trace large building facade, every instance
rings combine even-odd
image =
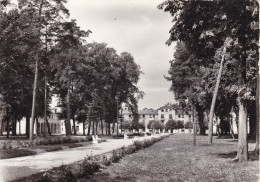
[[[164,126],[169,120],[182,121],[184,126],[186,124],[184,123],[191,121],[192,119],[191,114],[192,113],[183,111],[179,105],[175,104],[168,103],[163,106],[157,109],[151,109],[153,108],[148,109],[146,108],[142,110],[138,110],[138,117],[139,115],[138,121],[140,122],[144,122],[145,126],[145,132],[149,132],[150,131],[148,128],[148,123],[151,121],[160,121]],[[132,113],[128,108],[124,108],[122,112],[122,117],[123,115],[124,120],[128,121],[132,121],[133,120],[133,116]]]

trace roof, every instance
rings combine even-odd
[[[142,110],[138,110],[138,114],[147,115],[157,115],[158,113],[158,111],[153,109],[146,109]]]
[[[175,104],[167,103],[167,104],[157,109],[157,110],[166,109],[176,109],[174,110],[180,109],[179,105]]]
[[[157,115],[158,113],[158,111],[153,109],[145,109],[141,110],[138,110],[138,114],[145,115]],[[128,110],[124,109],[122,112],[123,116],[124,115],[132,114],[132,112]]]

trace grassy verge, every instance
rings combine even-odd
[[[26,149],[13,149],[9,150],[0,150],[0,159],[6,159],[11,158],[25,156],[38,154],[36,153],[38,152],[30,150]]]
[[[56,151],[72,148],[83,146],[89,144],[85,142],[81,142],[83,143],[73,143],[59,144],[53,145],[39,146],[24,148],[6,149],[7,150],[0,149],[0,159],[5,159],[19,157],[25,156],[34,155],[39,153]]]
[[[135,152],[135,151],[143,149],[153,144],[154,143],[160,141],[167,136],[163,136],[159,138],[146,139],[142,141],[134,141],[132,145],[122,147],[109,153],[98,156],[92,157],[94,156],[88,156],[82,161],[52,169],[44,172],[32,175],[15,181],[15,182],[22,181],[32,182],[37,181],[43,181],[47,182],[52,181],[82,181],[89,180],[93,174],[102,169],[106,167],[111,165],[112,163],[116,163],[120,161],[123,157],[127,155]]]
[[[164,140],[153,145],[147,149],[142,150],[137,153],[132,154],[125,157],[119,162],[105,168],[100,172],[96,173],[89,181],[98,182],[100,181],[113,182],[147,181],[176,181],[180,182],[184,181],[217,182],[229,182],[233,181],[256,182],[259,180],[259,156],[252,153],[252,151],[249,152],[249,161],[245,162],[239,162],[232,160],[236,155],[237,143],[232,141],[232,139],[220,139],[214,140],[214,145],[207,145],[207,137],[203,136],[197,136],[197,145],[195,148],[192,143],[192,135],[182,134],[177,135],[174,135]],[[250,145],[248,147],[252,150],[254,146]]]

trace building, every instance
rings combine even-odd
[[[153,120],[157,120],[161,121],[164,126],[169,120],[173,120],[178,121],[178,120],[183,122],[183,125],[185,125],[185,123],[190,121],[192,120],[191,113],[191,112],[184,112],[178,104],[174,104],[168,103],[167,104],[157,109],[156,110],[151,108],[149,109],[145,108],[142,110],[138,110],[139,119],[137,120],[140,122],[144,122],[145,124],[145,132],[149,132],[149,130],[147,126],[149,122]],[[133,118],[132,112],[127,108],[124,108],[122,112],[122,115],[125,121],[131,121]]]

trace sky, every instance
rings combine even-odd
[[[168,46],[165,43],[170,36],[169,31],[172,25],[170,14],[158,9],[157,6],[164,0],[69,0],[66,6],[69,10],[71,19],[76,19],[79,26],[84,30],[91,30],[92,32],[87,40],[90,43],[94,41],[99,43],[103,42],[107,43],[109,47],[113,47],[119,55],[122,52],[129,52],[134,58],[136,63],[140,66],[143,73],[140,77],[140,80],[137,86],[146,93],[142,101],[141,99],[138,104],[139,109],[148,108],[157,109],[169,102],[174,103],[174,96],[169,90],[171,83],[164,78],[164,75],[167,75],[170,67],[169,61],[173,59],[175,44]]]

